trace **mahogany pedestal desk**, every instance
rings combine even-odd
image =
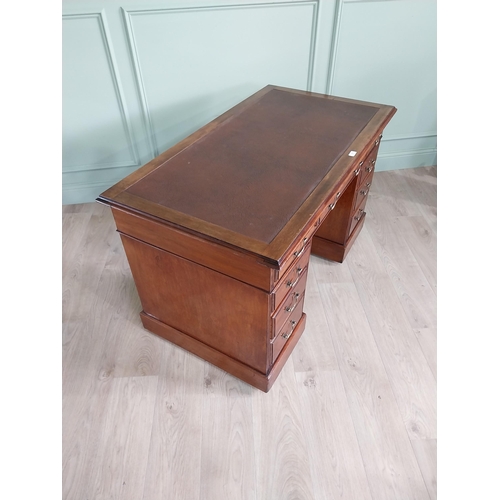
[[[100,195],[97,200],[110,206],[122,241],[143,308],[141,319],[145,328],[191,352],[263,391],[268,392],[304,331],[306,319],[303,308],[310,252],[341,263],[362,228],[365,218],[364,210],[372,178],[382,131],[396,111],[394,107],[272,86],[267,86],[145,165]]]

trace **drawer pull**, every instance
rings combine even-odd
[[[357,176],[359,174],[360,170],[360,168],[359,168],[354,171],[354,175]]]
[[[379,144],[380,140],[378,138],[375,142],[375,146],[377,146]]]
[[[307,238],[304,238],[303,241],[303,246],[301,250],[299,251],[294,252],[293,255],[296,257],[298,257],[302,255],[304,251],[306,246]]]
[[[366,186],[366,188],[369,188],[371,185],[371,183],[367,183]]]
[[[295,292],[293,295],[295,302],[293,306],[289,306],[285,307],[285,311],[288,312],[293,312],[293,311],[296,307],[298,303],[298,298],[300,295],[299,293]]]
[[[368,194],[368,190],[361,190],[360,193],[361,195],[366,196]]]
[[[364,213],[361,209],[360,212],[361,212],[359,216],[355,216],[354,219],[358,221],[361,219],[364,214]]]
[[[294,329],[297,322],[292,320],[290,322],[292,326],[292,328],[290,332],[288,333],[284,333],[283,332],[282,337],[287,340],[292,334]]]
[[[376,159],[373,159],[370,161],[373,166],[375,165]]]
[[[365,170],[369,173],[375,168],[372,166],[367,166]]]
[[[286,284],[286,286],[292,288],[296,285],[299,280],[300,276],[304,269],[305,268],[299,267],[296,268],[297,274],[297,278],[294,282],[290,281],[289,280]]]
[[[328,207],[330,210],[331,211],[335,207],[337,202],[341,195],[340,191],[339,193],[338,191],[335,197],[335,201],[328,206]]]

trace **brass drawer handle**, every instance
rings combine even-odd
[[[359,216],[355,216],[354,219],[358,221],[361,219],[365,212],[364,213],[361,209],[360,212],[361,212]]]
[[[293,255],[296,257],[298,257],[302,255],[304,251],[306,246],[307,238],[304,238],[303,241],[303,246],[301,250],[299,251],[294,252]]]
[[[335,207],[337,202],[341,195],[340,191],[339,193],[338,191],[335,197],[335,201],[328,206],[329,210],[331,211]]]
[[[374,167],[376,160],[377,159],[373,159],[370,161]]]
[[[370,186],[371,186],[371,182],[367,183],[366,182],[364,189],[363,188],[360,192],[361,195],[366,196],[368,194]]]
[[[354,175],[357,176],[359,174],[360,170],[360,168],[358,168],[354,171]]]
[[[292,320],[291,322],[292,328],[290,332],[288,333],[283,333],[282,336],[286,341],[292,334],[294,329],[297,322]]]
[[[298,303],[298,298],[300,295],[300,294],[296,292],[293,295],[294,300],[295,298],[295,302],[293,306],[288,306],[284,308],[286,312],[293,312],[293,311],[296,307]]]
[[[296,285],[300,278],[301,273],[305,270],[303,269],[305,268],[299,267],[296,268],[297,274],[297,278],[294,282],[290,281],[289,280],[286,284],[286,286],[292,288]]]
[[[373,166],[368,166],[365,168],[366,172],[370,173],[374,168]]]
[[[379,144],[380,140],[378,138],[375,142],[375,146],[377,146]]]

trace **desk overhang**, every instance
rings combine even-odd
[[[160,155],[103,193],[98,201],[147,216],[184,229],[203,238],[259,256],[273,267],[279,266],[306,227],[325,203],[328,196],[345,184],[359,160],[369,150],[371,139],[376,139],[396,111],[395,107],[271,86],[267,86],[184,140]]]

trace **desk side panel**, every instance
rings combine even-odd
[[[269,294],[263,291],[183,258],[122,234],[121,237],[143,308],[144,312],[165,324],[265,374],[267,370],[270,319],[269,314]]]

